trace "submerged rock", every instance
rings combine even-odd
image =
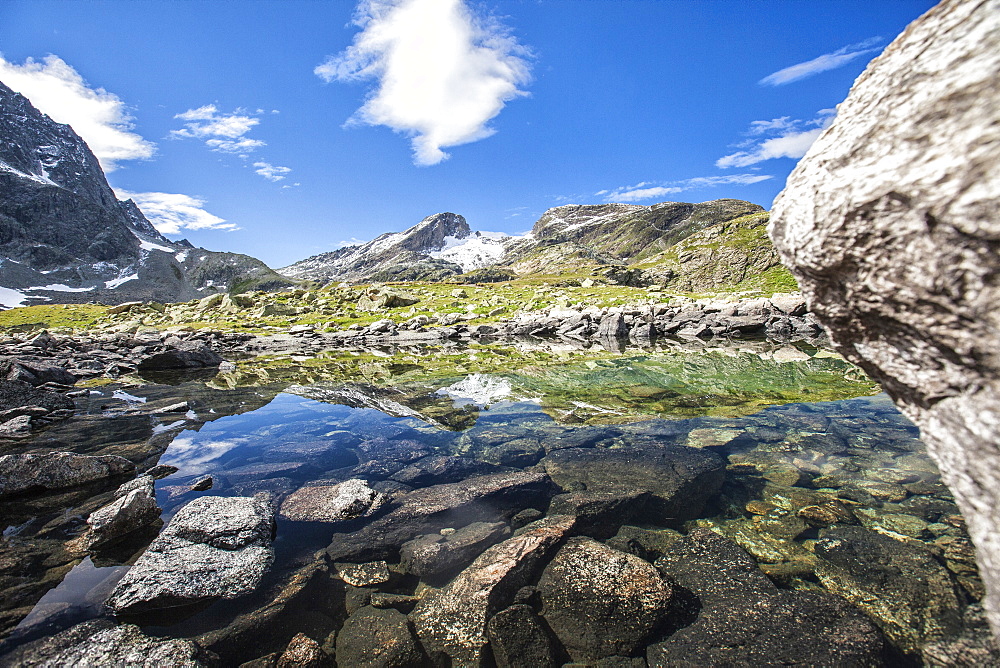
[[[422,665],[424,657],[406,616],[396,610],[366,606],[359,609],[346,620],[337,637],[336,654],[338,665],[362,668],[402,668]]]
[[[541,462],[549,476],[564,490],[580,490],[618,494],[624,498],[637,495],[633,515],[645,513],[660,523],[694,518],[700,513],[705,502],[719,491],[725,475],[725,461],[714,452],[678,446],[665,446],[653,448],[627,447],[610,449],[598,448],[573,448],[551,452]],[[632,518],[626,514],[621,517],[622,522]],[[648,499],[641,493],[649,493]]]
[[[510,527],[505,522],[476,522],[444,535],[438,533],[421,536],[404,544],[400,549],[401,566],[408,572],[421,577],[434,577],[453,571],[468,564],[487,548],[510,534]]]
[[[874,666],[883,664],[884,641],[878,630],[863,614],[839,597],[824,594],[779,590],[757,566],[753,559],[735,543],[709,530],[695,529],[657,560],[656,566],[679,585],[677,596],[684,602],[678,609],[682,616],[673,620],[680,628],[664,641],[647,647],[647,659],[650,666],[696,665],[701,666],[744,665]]]
[[[235,598],[255,589],[273,560],[271,541],[274,525],[272,508],[268,503],[254,498],[242,497],[201,497],[184,506],[116,586],[106,603],[117,614],[130,614],[193,604],[218,598]]]
[[[996,335],[1000,314],[1000,222],[995,214],[1000,196],[1000,141],[996,141],[1000,114],[1000,6],[995,0],[974,2],[944,1],[913,22],[858,78],[833,121],[798,164],[774,204],[771,237],[839,352],[875,378],[919,428],[968,522],[987,592],[985,606],[995,632],[1000,632],[1000,448],[1000,338]]]
[[[825,587],[857,605],[878,623],[889,637],[906,652],[917,652],[924,643],[953,636],[961,629],[962,599],[954,579],[929,551],[912,542],[903,542],[861,527],[837,527],[824,531],[815,548],[818,561],[816,573]]]
[[[11,497],[28,493],[63,489],[130,473],[135,470],[135,464],[121,457],[115,456],[91,456],[65,452],[55,452],[44,454],[31,454],[5,455],[0,458],[0,498]]]
[[[352,479],[339,484],[328,486],[313,486],[303,487],[294,492],[285,499],[280,508],[280,515],[289,520],[333,523],[351,520],[372,515],[390,501],[388,496],[372,489],[364,480]]]
[[[542,622],[529,605],[523,604],[515,604],[496,614],[488,622],[487,629],[490,645],[497,668],[512,668],[520,666],[547,668],[559,666],[559,653],[555,643]]]
[[[486,626],[490,617],[512,603],[517,590],[534,579],[546,561],[573,528],[574,518],[567,516],[550,516],[525,528],[524,532],[488,549],[444,588],[421,601],[410,617],[425,648],[433,656],[447,656],[454,664],[480,665],[484,662],[487,643]]]
[[[460,483],[437,485],[409,492],[398,499],[399,505],[388,513],[355,532],[335,535],[326,553],[335,561],[358,561],[384,558],[394,553],[406,542],[421,535],[447,527],[481,521],[495,521],[506,518],[526,507],[541,504],[549,495],[551,484],[547,476],[537,473],[517,471],[479,476]]]
[[[590,538],[572,538],[563,546],[545,569],[537,585],[543,604],[542,616],[558,637],[574,661],[591,661],[611,656],[628,656],[644,646],[665,622],[672,596],[672,587],[650,563],[636,556],[610,548]]]

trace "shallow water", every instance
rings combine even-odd
[[[137,462],[140,470],[159,462],[179,469],[155,484],[164,523],[182,506],[201,495],[249,495],[264,491],[281,497],[309,482],[349,480],[374,450],[365,444],[415,442],[430,455],[458,456],[477,463],[474,471],[401,475],[404,463],[379,462],[379,472],[366,475],[389,493],[463,480],[464,476],[505,467],[536,468],[548,452],[565,447],[609,448],[681,445],[711,449],[729,461],[723,489],[696,518],[683,524],[649,514],[629,520],[646,531],[708,526],[740,543],[781,587],[823,590],[811,547],[826,525],[801,510],[830,503],[850,509],[848,522],[931,548],[960,585],[964,604],[981,596],[981,584],[968,559],[964,524],[913,426],[858,370],[821,349],[748,345],[738,349],[606,351],[472,349],[338,352],[315,359],[247,360],[236,372],[194,380],[182,374],[152,382],[137,379],[96,387],[78,402],[78,415],[0,453],[57,449],[92,454],[121,454]],[[155,529],[113,549],[81,558],[66,551],[64,543],[83,532],[85,516],[110,500],[113,484],[1,504],[0,594],[8,636],[0,652],[105,613],[102,600],[156,533]],[[268,601],[293,572],[310,564],[340,528],[278,519],[276,561],[259,594],[215,604],[180,619],[144,619],[149,633],[190,637],[217,629]],[[626,530],[611,542],[621,549],[648,550]],[[418,592],[425,584],[406,576],[393,585],[400,594]],[[207,473],[215,480],[210,491],[193,492],[189,485]],[[189,403],[187,412],[162,413],[157,410],[180,400]],[[288,629],[271,629],[276,638]]]

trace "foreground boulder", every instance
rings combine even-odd
[[[219,598],[234,598],[252,591],[257,587],[273,560],[271,541],[274,526],[273,509],[267,501],[245,497],[201,497],[184,506],[116,586],[105,603],[117,614],[134,614],[166,608],[186,606]]]
[[[841,598],[826,594],[779,590],[757,566],[756,562],[737,544],[707,529],[695,529],[657,560],[656,566],[682,588],[678,595],[689,599],[684,606],[689,618],[676,620],[685,625],[662,642],[647,647],[647,659],[650,666],[722,666],[749,665],[866,666],[883,665],[884,640],[880,632],[864,615]]]
[[[665,622],[672,597],[672,587],[650,563],[636,556],[610,548],[590,538],[581,537],[568,540],[545,569],[538,584],[543,604],[542,616],[558,637],[574,661],[593,661],[612,656],[629,656],[645,645]]]
[[[838,527],[824,532],[815,549],[819,561],[816,573],[824,587],[857,605],[876,621],[895,644],[907,652],[916,653],[926,643],[953,637],[961,631],[963,601],[957,584],[946,568],[938,562],[930,552],[912,542],[906,543],[860,527]]]
[[[395,609],[379,609],[366,605],[354,612],[346,621],[337,636],[336,645],[336,657],[339,665],[363,668],[389,668],[422,665],[423,653],[413,634],[410,623],[405,615]]]
[[[7,455],[0,457],[0,499],[35,492],[42,492],[72,487],[134,472],[135,464],[119,456],[91,456],[65,452],[56,453]]]
[[[27,644],[0,659],[1,666],[108,666],[194,668],[208,665],[201,660],[202,650],[190,640],[178,639],[160,639],[147,636],[137,626],[128,624],[116,626],[106,620],[94,620],[83,623],[52,636]]]
[[[968,523],[987,593],[985,607],[995,633],[1000,632],[1000,437],[1000,260],[998,207],[1000,203],[1000,86],[1000,4],[995,0],[968,2],[945,0],[910,25],[858,79],[834,120],[788,178],[787,185],[774,204],[770,235],[839,352],[880,382],[904,413],[916,423]]]
[[[488,549],[444,588],[422,601],[410,616],[421,642],[432,658],[442,659],[447,656],[454,665],[481,665],[485,662],[488,643],[487,626],[490,617],[511,604],[517,591],[535,578],[547,560],[574,527],[574,518],[567,516],[550,516],[527,527],[524,532]]]

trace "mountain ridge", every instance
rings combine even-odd
[[[48,301],[59,303],[93,301],[112,304],[135,300],[176,301],[194,298],[244,285],[267,289],[293,285],[260,261],[245,255],[196,249],[187,242],[171,242],[156,230],[132,200],[119,201],[108,183],[99,162],[85,142],[69,125],[59,124],[38,110],[23,96],[0,82],[0,294],[0,304],[11,306]]]

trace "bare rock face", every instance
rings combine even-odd
[[[946,0],[909,26],[858,79],[833,122],[795,169],[773,207],[770,235],[840,352],[876,378],[918,427],[967,520],[987,590],[985,606],[995,634],[1000,628],[1000,411],[1000,177],[1000,2],[996,0]]]

